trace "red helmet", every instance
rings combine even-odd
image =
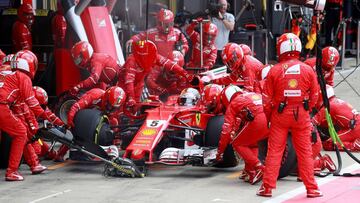
[[[143,41],[133,41],[132,44],[132,53],[135,59],[137,64],[142,68],[146,70],[150,70],[155,64],[157,56],[157,48],[155,44],[151,41],[147,40]]]
[[[302,49],[302,45],[300,40],[299,37],[292,33],[286,33],[282,35],[281,35],[277,41],[277,53],[279,57],[286,54],[286,55],[293,54],[298,55],[301,53]]]
[[[223,89],[220,85],[214,84],[209,84],[204,87],[204,88],[201,95],[201,103],[209,110],[207,111],[212,111],[218,108],[219,105],[221,105],[220,99],[220,95]]]
[[[203,26],[203,34],[204,32],[203,39],[203,43],[208,46],[212,44],[214,44],[214,42],[218,32],[217,26],[215,24],[208,22],[210,23],[205,23]]]
[[[33,79],[35,75],[37,70],[38,62],[37,58],[34,53],[28,50],[22,50],[18,52],[17,52],[11,60],[10,64],[12,69],[17,70],[23,71],[24,72],[32,79]]]
[[[102,98],[102,106],[106,108],[108,110],[114,110],[120,108],[124,103],[126,99],[125,91],[121,88],[117,86],[112,86],[106,90]]]
[[[220,96],[221,102],[225,107],[226,109],[230,103],[232,98],[236,93],[240,93],[240,94],[244,93],[244,90],[243,90],[239,87],[235,85],[229,85],[223,89]]]
[[[244,44],[239,44],[239,45],[241,48],[245,56],[246,55],[251,55],[252,53],[252,51],[248,45]]]
[[[339,61],[339,53],[337,49],[333,47],[329,46],[322,49],[322,68],[327,71],[329,71],[335,67]]]
[[[172,56],[171,54],[169,59],[175,62],[180,66],[183,67],[184,65],[184,58],[183,54],[179,51],[174,50]]]
[[[223,63],[228,66],[231,70],[232,71],[236,71],[240,66],[243,60],[244,55],[242,50],[239,45],[238,45],[234,43],[229,43],[224,46],[224,47],[221,55]]]
[[[78,42],[73,46],[71,50],[71,54],[75,64],[80,67],[85,68],[87,64],[91,58],[94,51],[93,50],[92,46],[88,42],[84,41],[79,41],[81,42]]]
[[[18,9],[18,17],[21,22],[27,25],[28,28],[30,28],[33,23],[34,19],[34,11],[31,5],[32,4],[30,4],[24,3],[26,4],[22,4]]]
[[[38,101],[40,105],[47,105],[48,101],[48,96],[46,91],[42,88],[38,86],[34,86],[33,89],[35,97]]]
[[[160,32],[167,34],[171,32],[173,28],[174,22],[174,16],[173,12],[167,9],[163,9],[163,8],[158,12],[157,16],[158,24],[158,28]]]

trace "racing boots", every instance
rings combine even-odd
[[[39,163],[36,165],[31,167],[30,169],[33,175],[39,174],[48,169],[47,168],[47,167],[44,166]]]
[[[17,171],[7,171],[5,176],[5,180],[8,181],[23,181],[24,179],[22,175]]]
[[[240,171],[239,179],[241,179],[245,181],[246,179],[248,182],[249,178],[249,172],[246,170],[244,169]]]
[[[55,162],[64,162],[64,157],[68,151],[69,149],[70,148],[65,145],[63,143],[58,150],[56,155],[54,159]]]
[[[264,167],[260,162],[255,168],[255,170],[250,173],[249,176],[249,183],[253,185],[257,183],[262,180]]]
[[[323,196],[322,192],[318,189],[311,189],[307,190],[307,197],[310,198],[322,197]]]
[[[266,197],[272,197],[272,189],[270,188],[265,187],[264,184],[262,184],[256,194],[256,195]]]
[[[328,171],[332,172],[336,171],[336,166],[331,158],[328,154],[325,154],[325,155],[321,157],[321,159],[323,163],[323,169],[326,169],[324,168],[328,169]]]

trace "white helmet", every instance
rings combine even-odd
[[[196,105],[200,98],[200,94],[198,90],[193,88],[187,88],[183,90],[182,91],[180,95],[178,100],[178,104],[182,106],[192,106]]]

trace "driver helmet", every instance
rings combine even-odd
[[[178,104],[181,106],[195,106],[199,100],[200,98],[200,94],[198,90],[194,88],[185,88],[181,93],[178,99]]]

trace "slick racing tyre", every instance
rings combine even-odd
[[[7,133],[1,132],[0,133],[0,169],[7,168],[8,164],[9,157],[11,144],[11,137],[6,134]]]
[[[54,109],[55,114],[66,124],[67,124],[67,116],[69,111],[72,106],[78,99],[77,97],[71,95],[67,93],[69,92],[65,92],[59,96],[58,99],[55,104]]]
[[[224,124],[224,116],[215,116],[211,118],[210,118],[207,124],[204,141],[206,147],[218,147],[218,145],[220,138],[223,122]],[[223,160],[223,161],[213,166],[216,167],[222,168],[229,167],[234,167],[238,165],[238,161],[236,157],[233,149],[231,145],[228,145],[224,153]]]
[[[293,170],[297,165],[296,153],[291,140],[291,135],[289,132],[289,135],[287,139],[287,142],[281,162],[281,167],[280,167],[278,179],[288,176]],[[258,144],[258,157],[260,161],[264,164],[267,153],[268,143],[267,145],[268,139],[266,139],[261,141]]]
[[[114,136],[113,132],[112,132],[108,123],[107,118],[103,117],[101,111],[94,109],[84,109],[77,112],[74,119],[74,125],[73,134],[75,140],[92,142],[99,145],[104,146],[108,146],[113,144]]]

